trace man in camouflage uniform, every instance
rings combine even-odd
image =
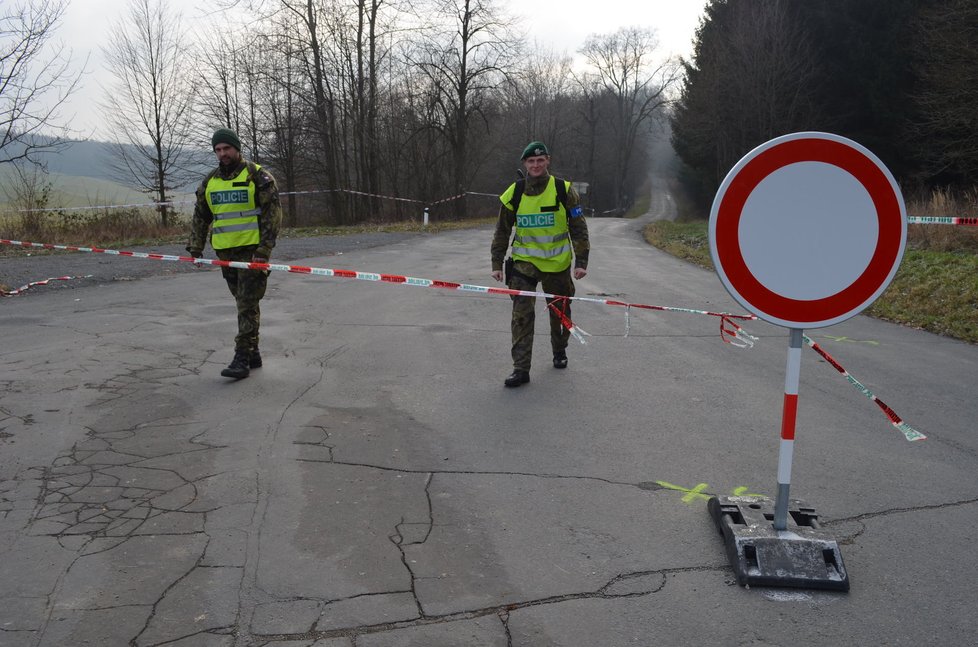
[[[212,244],[218,259],[226,261],[268,263],[283,218],[275,179],[266,170],[242,157],[240,139],[230,129],[219,129],[212,136],[212,145],[220,166],[205,177],[196,192],[196,203],[187,250],[195,258],[201,258],[209,230]],[[238,379],[248,377],[250,370],[263,366],[259,348],[260,302],[266,291],[268,271],[222,267],[222,273],[237,304],[238,332],[235,338],[235,353],[230,365],[221,372],[222,376]]]
[[[549,175],[550,157],[547,147],[540,141],[530,143],[523,151],[522,161],[527,177],[510,186],[500,197],[502,203],[491,248],[492,275],[498,282],[504,279],[504,261],[508,267],[505,278],[510,289],[535,292],[538,282],[546,293],[572,297],[575,292],[573,279],[582,279],[588,272],[589,236],[578,193],[569,182]],[[504,381],[506,387],[517,387],[529,381],[535,318],[535,297],[513,296],[512,331],[512,355],[514,370]],[[570,332],[563,325],[560,316],[548,308],[550,316],[550,333],[554,368],[565,369],[569,365],[566,353]],[[570,300],[548,299],[548,303],[558,301],[554,304],[570,319]],[[504,260],[514,225],[517,233],[512,243],[512,260]]]

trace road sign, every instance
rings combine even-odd
[[[841,136],[818,132],[800,132],[779,137],[755,148],[734,166],[721,184],[712,207],[709,226],[711,256],[718,274],[726,289],[742,305],[762,319],[789,328],[819,328],[839,323],[857,314],[874,301],[889,285],[902,259],[906,240],[907,218],[903,197],[891,173],[875,155],[859,144]]]
[[[731,169],[718,190],[711,212],[709,227],[711,253],[718,276],[733,298],[760,318],[790,329],[778,467],[778,493],[773,508],[773,534],[764,551],[759,551],[757,528],[748,529],[749,541],[743,542],[744,561],[764,562],[772,575],[762,581],[769,583],[849,587],[836,548],[830,560],[822,537],[810,537],[798,544],[799,532],[789,526],[789,492],[797,410],[803,329],[829,326],[856,315],[875,300],[889,285],[903,257],[908,222],[902,195],[892,175],[874,154],[851,140],[829,133],[803,132],[778,137],[752,150]],[[710,500],[716,523],[720,526],[722,501]],[[731,558],[741,559],[740,548],[728,543]],[[737,532],[724,532],[728,542],[737,541]],[[752,501],[750,508],[762,506],[762,501]],[[794,570],[799,576],[784,576]]]

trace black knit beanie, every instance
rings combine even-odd
[[[232,146],[239,151],[241,150],[241,146],[240,139],[234,131],[226,128],[222,128],[215,131],[212,137],[212,148],[216,147],[218,143],[224,143]]]

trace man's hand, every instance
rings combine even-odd
[[[580,267],[576,267],[573,271],[573,279],[580,279],[587,275],[587,269]]]
[[[498,282],[502,282],[503,278],[503,272],[498,270],[497,270],[491,272],[491,276]]]
[[[266,257],[261,256],[257,255],[253,255],[251,262],[254,263],[260,263],[267,264],[270,260]]]

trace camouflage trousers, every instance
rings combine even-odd
[[[514,369],[530,371],[533,339],[535,325],[536,297],[513,296],[512,331],[512,355]],[[537,283],[541,284],[542,291],[552,294],[566,296],[574,296],[575,290],[570,267],[561,272],[543,272],[531,263],[522,261],[515,261],[514,267],[516,271],[509,281],[509,288],[518,290],[536,291]],[[561,320],[548,306],[551,346],[554,353],[564,352],[568,344],[570,333],[562,324]],[[570,300],[558,300],[557,307],[570,319]],[[547,299],[548,304],[555,299]]]
[[[235,338],[235,350],[251,350],[257,348],[259,343],[260,311],[259,303],[266,291],[268,270],[252,270],[222,267],[222,274],[236,303],[237,310],[238,332]],[[249,246],[218,250],[214,250],[219,259],[228,261],[251,262],[255,246]]]

